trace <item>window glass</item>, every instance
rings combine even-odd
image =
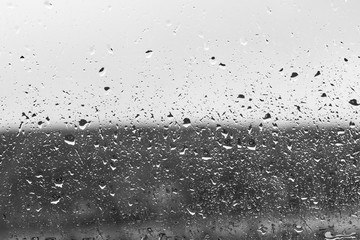
[[[355,0],[304,1],[288,0],[171,1],[61,0],[5,0],[0,2],[0,211],[0,239],[64,240],[125,239],[359,239],[360,172],[359,167],[359,73],[360,53],[359,44],[360,2]]]

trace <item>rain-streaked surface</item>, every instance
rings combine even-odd
[[[359,90],[360,62],[360,0],[229,0],[225,1],[205,0],[100,0],[2,0],[0,7],[0,240],[87,240],[244,239],[360,239],[360,124],[359,120],[360,96]]]

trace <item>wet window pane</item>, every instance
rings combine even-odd
[[[359,239],[360,174],[359,169],[359,67],[360,61],[358,0],[308,1],[261,0],[197,1],[115,1],[7,0],[0,2],[0,108],[0,239],[24,240],[167,239]]]

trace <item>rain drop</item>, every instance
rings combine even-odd
[[[359,105],[356,99],[351,99],[349,102],[351,105],[356,106],[360,105],[360,103]]]
[[[223,146],[226,150],[232,149],[232,147],[233,147],[231,143],[231,139],[230,138],[226,138],[228,139],[225,139]]]
[[[211,65],[215,65],[217,62],[215,57],[213,55],[210,59],[210,63]]]
[[[298,73],[294,72],[292,72],[291,77],[292,78],[294,78],[298,76]]]
[[[43,121],[38,121],[38,126],[40,130],[43,126],[44,124],[44,122]]]
[[[167,117],[170,121],[173,120],[173,116],[171,112],[169,112],[169,115],[168,113]]]
[[[66,143],[73,146],[75,145],[75,136],[71,134],[67,134],[69,135],[66,135],[64,140],[65,142]]]
[[[151,58],[153,53],[153,51],[151,50],[147,50],[145,53],[145,57],[147,58]]]
[[[82,131],[83,130],[87,127],[88,123],[89,122],[84,119],[81,119],[79,122],[79,127]]]
[[[256,143],[254,139],[250,139],[248,143],[247,149],[248,148],[250,150],[251,150],[255,151],[256,149]]]
[[[113,54],[113,50],[114,51],[112,47],[108,44],[107,45],[107,49],[109,54]]]
[[[184,118],[183,122],[183,126],[186,128],[188,128],[191,124],[191,122],[189,118]]]
[[[186,208],[189,214],[193,216],[194,214],[195,216],[195,212],[190,210],[187,208]]]
[[[266,120],[270,119],[271,117],[270,113],[266,113],[263,119]]]
[[[101,77],[105,75],[105,71],[106,72],[104,67],[102,67],[101,69],[100,67],[99,74]]]
[[[208,150],[204,150],[203,153],[202,159],[204,160],[208,160],[212,159],[212,157],[209,151]]]
[[[225,68],[226,70],[226,64],[222,63],[219,63],[219,67],[224,70]]]
[[[299,225],[296,225],[294,231],[295,229],[295,232],[299,233],[303,232],[303,227]]]
[[[55,194],[55,196],[54,194],[52,198],[55,199],[50,202],[50,203],[54,205],[58,204],[60,201],[61,197]]]
[[[268,232],[267,231],[268,228],[262,225],[262,226],[259,227],[257,231],[261,233],[263,235],[264,235]]]

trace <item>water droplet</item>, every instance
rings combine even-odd
[[[153,53],[153,51],[151,50],[147,50],[145,53],[145,57],[147,58],[151,58]]]
[[[116,170],[116,165],[115,167],[114,162],[110,162],[110,167],[112,171]]]
[[[287,147],[290,152],[292,149],[292,142],[289,140],[287,140]]]
[[[65,142],[66,143],[73,146],[75,145],[75,136],[71,134],[67,134],[69,135],[66,135],[64,140]]]
[[[228,134],[229,135],[226,129],[223,129],[221,133],[224,138],[227,138]]]
[[[104,67],[102,67],[101,69],[100,67],[99,74],[102,78],[104,76],[106,72]]]
[[[291,77],[292,78],[294,78],[298,76],[298,73],[294,72],[292,72]]]
[[[345,129],[341,128],[339,129],[338,129],[337,133],[338,135],[342,135],[345,134]]]
[[[335,240],[350,239],[356,239],[356,234],[357,236],[356,232],[348,234],[342,234],[334,235],[330,232],[329,231],[325,233],[324,236],[326,240],[333,240],[337,239]]]
[[[63,183],[53,183],[55,184],[55,188],[56,187],[62,188],[63,187]]]
[[[226,64],[223,63],[219,63],[219,68],[225,70],[226,68]]]
[[[62,188],[63,186],[63,178],[62,177],[57,177],[54,181],[55,188],[56,187]]]
[[[181,155],[184,155],[188,149],[188,147],[187,146],[182,146],[184,147],[180,150],[179,154]]]
[[[193,216],[195,215],[195,212],[190,210],[191,209],[186,208],[189,214]]]
[[[248,148],[250,150],[251,150],[255,151],[256,149],[256,143],[254,139],[250,139],[248,143],[247,149]]]
[[[331,232],[326,232],[324,235],[326,239],[329,238],[333,238],[333,236]]]
[[[191,122],[189,118],[184,118],[183,122],[183,126],[186,128],[188,128],[191,124]]]
[[[99,183],[100,190],[101,188],[102,190],[106,188],[106,184],[104,180],[101,180]]]
[[[299,225],[296,225],[294,229],[295,231],[295,232],[299,233],[303,232],[303,227]]]
[[[203,154],[202,159],[204,160],[208,160],[212,159],[212,157],[209,151],[205,149],[204,151],[203,149]]]
[[[60,201],[61,197],[57,195],[54,195],[53,198],[54,199],[56,200],[52,200],[50,203],[54,205],[58,204]]]
[[[231,143],[231,139],[230,138],[226,138],[228,139],[225,139],[223,146],[226,150],[232,149],[232,147],[233,147]]]
[[[210,59],[210,64],[212,65],[216,65],[217,61],[216,61],[214,56],[213,55]]]
[[[108,43],[107,45],[107,49],[109,54],[113,54],[113,49]]]
[[[171,112],[169,112],[169,115],[168,113],[167,117],[171,122],[173,120],[173,116]]]
[[[356,99],[351,99],[349,102],[351,105],[356,106],[360,105],[360,103],[359,105]]]
[[[44,124],[44,122],[43,121],[38,121],[38,126],[40,130],[43,126]]]
[[[271,114],[270,113],[266,113],[263,119],[266,120],[271,119]]]
[[[79,122],[79,127],[82,131],[83,130],[88,126],[88,122],[84,119],[81,119]]]
[[[258,230],[257,231],[261,233],[263,235],[265,235],[267,232],[268,228],[262,225],[258,228]]]

